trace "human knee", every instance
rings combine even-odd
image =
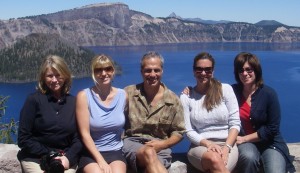
[[[99,166],[97,166],[99,165],[95,163],[91,163],[87,165],[82,169],[82,173],[96,173],[101,171]]]
[[[286,162],[284,156],[279,152],[273,149],[267,149],[267,150],[263,152],[261,158],[265,172],[270,172],[274,173],[281,172],[286,172],[285,167],[286,169]]]
[[[205,157],[206,160],[210,162],[210,164],[214,167],[221,165],[223,162],[223,161],[219,154],[215,152],[211,152],[211,153],[206,156],[208,157]]]
[[[252,151],[244,151],[239,153],[239,158],[240,160],[244,160],[248,162],[256,162],[258,160],[259,156],[256,155],[258,154]]]
[[[144,151],[143,150],[143,154],[145,157],[152,158],[156,158],[157,156],[155,149],[152,147],[146,147]]]
[[[157,155],[156,152],[153,147],[145,147],[145,148],[137,153],[137,155],[138,159],[142,159],[146,161],[149,161],[157,159]]]

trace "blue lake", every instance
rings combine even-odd
[[[199,52],[206,51],[213,55],[216,60],[216,66],[214,76],[222,82],[231,84],[235,82],[233,72],[233,60],[236,54],[242,51],[247,51],[256,54],[260,59],[262,65],[265,84],[272,86],[277,92],[280,100],[282,113],[281,124],[281,131],[287,142],[300,142],[300,137],[299,133],[300,129],[300,121],[299,117],[300,111],[299,93],[300,85],[300,43],[280,43],[275,44],[263,43],[197,43],[193,44],[179,44],[152,46],[135,46],[113,47],[88,47],[97,53],[104,53],[109,55],[123,68],[123,74],[114,79],[114,86],[122,88],[128,85],[141,82],[142,80],[140,73],[140,59],[144,53],[150,50],[155,50],[162,54],[165,59],[165,64],[164,68],[163,81],[169,88],[179,95],[183,88],[188,85],[193,86],[195,82],[192,72],[192,64],[194,56]],[[12,117],[18,120],[20,110],[28,93],[34,92],[36,83],[8,84],[4,83],[0,83],[0,95],[10,96],[7,105],[6,114],[2,120],[7,121]],[[93,85],[93,81],[89,78],[74,79],[71,92],[74,96],[79,90]],[[187,150],[189,144],[188,140],[184,140],[173,148],[175,152],[183,152]]]

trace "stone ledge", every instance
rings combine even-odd
[[[11,144],[0,144],[0,173],[21,173],[21,169],[19,161],[18,161],[16,156],[19,149],[17,145]],[[186,153],[175,153],[173,157],[173,162],[170,168],[169,169],[169,173],[194,173],[199,172],[188,163],[188,161],[186,157]],[[300,143],[289,143],[288,145],[290,152],[290,153],[293,158],[293,163],[296,168],[296,173],[300,173]]]

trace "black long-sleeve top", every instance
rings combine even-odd
[[[82,144],[78,136],[75,113],[75,97],[70,95],[65,95],[63,99],[60,102],[49,94],[43,94],[38,91],[28,96],[20,113],[18,139],[18,145],[21,149],[18,154],[18,159],[21,160],[25,158],[39,158],[53,150],[63,150],[70,163],[71,166],[77,163]]]
[[[252,126],[258,134],[260,141],[255,143],[257,147],[261,152],[269,148],[275,149],[281,153],[285,157],[287,165],[287,169],[291,170],[295,169],[289,156],[289,151],[285,141],[282,136],[280,132],[280,127],[281,115],[280,106],[277,94],[274,89],[266,85],[263,85],[259,88],[252,94],[251,99],[250,119]],[[242,85],[234,84],[232,86],[236,95],[239,105],[241,105],[242,93],[243,88]],[[243,128],[240,131],[240,135],[245,136]],[[241,126],[243,127],[243,122]]]

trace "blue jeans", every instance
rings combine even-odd
[[[262,154],[253,143],[244,143],[238,146],[239,153],[239,157],[237,165],[237,169],[239,173],[258,173],[260,169],[261,165],[263,167],[264,173],[286,173],[286,162],[284,158],[280,152],[275,149],[267,149],[263,151],[262,150]]]

